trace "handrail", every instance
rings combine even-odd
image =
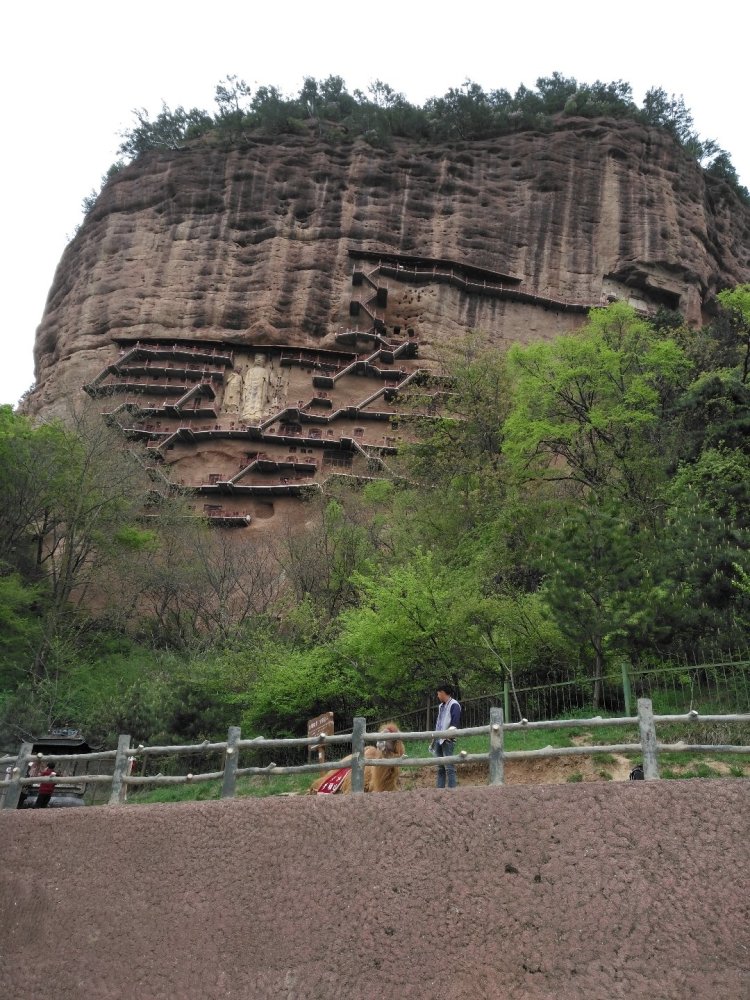
[[[460,752],[449,757],[429,758],[397,757],[397,766],[411,768],[489,761],[489,784],[504,784],[504,761],[569,756],[587,756],[599,753],[642,753],[645,780],[659,779],[658,753],[700,752],[750,754],[749,745],[665,743],[656,740],[656,725],[705,722],[750,722],[750,714],[702,715],[695,711],[677,715],[654,715],[650,698],[638,699],[637,717],[547,720],[506,723],[501,708],[490,708],[490,724],[451,730],[451,738],[489,735],[489,749],[483,753]],[[354,780],[355,771],[361,779],[362,768],[394,766],[394,759],[364,758],[364,747],[383,738],[382,732],[365,732],[365,719],[354,719],[353,732],[286,739],[267,738],[241,739],[239,727],[230,727],[227,741],[175,746],[130,746],[130,736],[120,735],[117,750],[65,755],[67,761],[115,760],[113,774],[62,775],[43,779],[52,783],[111,784],[110,805],[122,802],[128,786],[177,784],[223,779],[222,797],[234,796],[234,779],[241,775],[302,774],[330,770],[332,761],[286,766],[275,765],[237,767],[240,751],[352,744],[352,758],[337,765],[353,771],[353,791],[357,791]],[[503,733],[526,729],[581,728],[639,726],[640,742],[566,747],[546,747],[534,750],[504,751]],[[222,771],[175,775],[133,776],[129,773],[135,759],[178,754],[199,754],[223,751],[225,759]],[[0,764],[12,764],[12,778],[0,780],[0,788],[5,790],[1,808],[16,808],[23,788],[39,782],[40,776],[20,776],[27,764],[41,756],[31,752],[32,743],[24,743],[17,755],[0,757]],[[398,732],[398,738],[404,742],[432,740],[446,736],[444,730]]]
[[[462,288],[469,293],[500,297],[522,302],[526,301],[561,310],[584,313],[600,305],[600,302],[583,302],[541,295],[521,284],[512,286],[491,282],[473,282],[456,274],[454,270],[407,268],[401,265],[382,265],[381,272],[399,281],[407,281],[412,274],[415,282],[422,278],[439,282],[445,278],[449,284]]]

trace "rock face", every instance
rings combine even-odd
[[[270,493],[258,511],[259,486],[274,486],[277,499],[324,480],[330,469],[373,475],[399,438],[393,427],[407,386],[438,366],[440,347],[474,328],[496,344],[550,337],[583,323],[587,309],[621,297],[648,312],[667,305],[699,324],[717,290],[750,279],[750,212],[723,183],[708,178],[665,133],[631,123],[568,119],[550,135],[526,131],[493,140],[438,147],[399,142],[386,151],[340,135],[335,142],[310,134],[251,142],[239,150],[202,143],[181,151],[148,154],[112,178],[60,262],[36,338],[37,388],[28,402],[29,412],[44,417],[59,412],[65,399],[86,385],[131,432],[146,438],[186,485],[216,486],[226,502],[205,505],[260,520],[269,516]],[[238,501],[240,486],[255,487]]]

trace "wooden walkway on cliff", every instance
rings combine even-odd
[[[413,284],[438,283],[449,284],[466,293],[504,299],[539,306],[548,310],[586,314],[590,309],[600,306],[601,302],[582,302],[543,295],[523,285],[520,278],[495,271],[444,258],[433,258],[390,252],[383,252],[351,248],[347,252],[353,260],[369,261],[375,265],[369,272],[355,266],[352,276],[352,283],[357,286],[365,280],[380,292],[379,304],[385,304],[387,293],[376,281],[374,275],[382,275],[398,281]],[[380,317],[370,309],[372,299],[367,304],[359,303],[361,308],[365,308],[376,323]]]
[[[234,362],[234,354],[223,348],[154,342],[129,345],[84,388],[93,398],[121,394],[162,395],[159,405],[133,399],[124,400],[106,414],[127,437],[144,440],[159,460],[178,443],[195,444],[223,439],[252,442],[257,448],[231,474],[209,474],[208,481],[187,486],[183,482],[163,483],[211,498],[223,495],[298,496],[311,489],[320,490],[330,478],[372,479],[377,472],[393,475],[385,457],[396,452],[396,439],[384,434],[380,443],[364,440],[366,422],[388,423],[405,417],[388,405],[411,384],[444,381],[419,367],[410,372],[396,364],[400,358],[416,358],[419,348],[411,329],[405,338],[393,341],[374,328],[368,331],[345,329],[336,336],[336,342],[354,351],[269,347],[283,367],[297,366],[312,373],[313,395],[295,405],[284,405],[254,424],[237,418],[217,420],[216,387]],[[335,408],[329,394],[347,374],[379,381],[381,385],[356,402]],[[251,515],[223,511],[220,505],[206,504],[203,511],[210,523],[231,526],[249,524]],[[274,455],[262,450],[264,444],[294,452],[301,443],[319,456]],[[364,425],[332,438],[330,429],[341,418]],[[351,462],[359,455],[366,462],[363,471],[353,472]],[[255,476],[276,476],[276,483],[252,482]],[[157,417],[178,422],[177,426],[163,428]],[[310,481],[325,465],[327,474],[323,480]],[[424,419],[434,419],[435,405],[430,405]],[[446,390],[433,388],[430,397],[437,397]],[[372,408],[380,399],[385,405]],[[190,365],[193,359],[203,365]]]

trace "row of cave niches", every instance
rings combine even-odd
[[[164,481],[206,500],[193,508],[216,526],[243,526],[273,510],[274,497],[302,498],[320,489],[331,475],[370,480],[388,474],[388,458],[408,436],[401,405],[409,387],[418,385],[424,413],[435,413],[442,395],[439,382],[418,365],[418,344],[413,332],[380,324],[369,331],[346,329],[337,335],[336,343],[349,350],[318,350],[313,348],[156,341],[120,342],[119,356],[83,388],[90,396],[106,400],[105,415],[129,439],[143,441],[165,473]]]

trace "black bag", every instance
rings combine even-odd
[[[629,775],[629,780],[644,780],[644,772],[642,763],[638,765],[632,769]]]

